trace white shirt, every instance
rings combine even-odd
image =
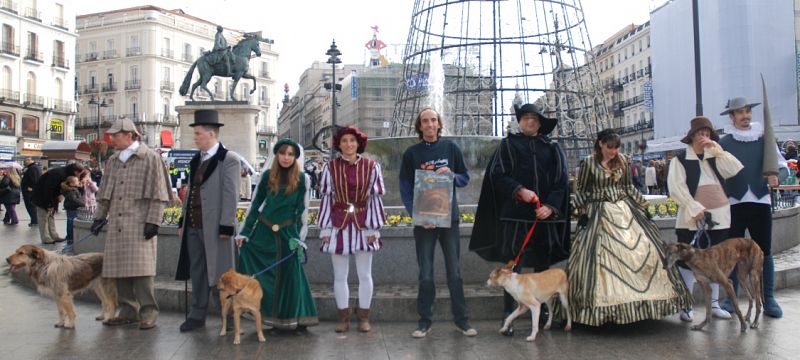
[[[118,159],[124,163],[137,151],[140,145],[140,141],[134,141],[129,147],[121,151]]]
[[[209,159],[213,157],[217,152],[219,148],[220,143],[218,141],[216,144],[212,146],[209,150],[205,151],[206,152],[201,151],[201,162]]]

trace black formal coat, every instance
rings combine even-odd
[[[525,203],[517,200],[514,195],[522,187],[532,190],[540,197],[541,205],[550,207],[555,211],[549,219],[539,221],[531,239],[520,261],[520,266],[533,267],[537,272],[546,269],[551,265],[569,257],[569,184],[566,158],[560,146],[543,135],[531,137],[520,134],[511,134],[502,140],[485,172],[469,248],[487,261],[504,263],[514,259],[521,247],[527,231],[535,219],[535,204]]]

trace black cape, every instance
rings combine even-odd
[[[520,185],[536,192],[541,197],[542,207],[546,204],[557,210],[559,216],[543,221],[539,221],[533,235],[520,260],[520,266],[531,267],[539,271],[568,258],[570,233],[569,184],[566,158],[560,146],[544,136],[530,137],[519,134],[512,134],[501,141],[485,171],[473,229],[469,245],[469,249],[488,261],[505,263],[514,259],[527,232],[526,230],[514,239],[504,236],[504,228],[514,226],[520,229],[527,230],[535,218],[535,205],[522,203],[513,198],[513,194]]]

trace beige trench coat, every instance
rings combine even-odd
[[[104,255],[103,277],[118,278],[148,276],[156,276],[157,236],[148,240],[144,240],[144,227],[146,222],[161,226],[164,209],[168,202],[170,194],[167,169],[159,154],[141,143],[138,149],[124,164],[119,158],[119,152],[115,153],[107,162],[102,183],[97,196],[98,205],[95,215],[96,219],[107,219]]]

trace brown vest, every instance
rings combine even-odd
[[[203,228],[202,219],[202,202],[201,198],[200,187],[203,181],[203,177],[208,167],[211,159],[201,162],[193,176],[190,193],[189,194],[189,205],[187,211],[187,225],[192,228],[201,229]]]

